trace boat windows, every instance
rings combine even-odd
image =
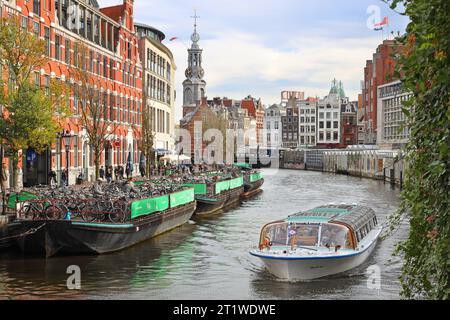
[[[296,247],[307,246],[317,246],[318,241],[319,229],[319,224],[314,225],[306,224],[296,224],[294,223],[289,225],[288,230],[289,244],[292,248]]]
[[[340,246],[342,248],[351,248],[350,234],[348,228],[344,226],[332,224],[322,224],[322,228],[321,235],[320,245],[326,247],[336,247]]]
[[[271,244],[269,245],[278,246],[286,246],[288,240],[287,239],[287,227],[288,227],[287,223],[282,222],[284,223],[278,223],[269,225],[264,228],[262,232],[261,241],[260,245],[262,245],[267,246],[269,242]]]

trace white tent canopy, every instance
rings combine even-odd
[[[159,159],[162,161],[178,162],[179,163],[190,162],[191,159],[192,158],[185,155],[166,155],[162,157]]]

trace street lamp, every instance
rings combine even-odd
[[[58,138],[59,138],[61,142],[63,138],[64,139],[66,154],[66,169],[67,173],[66,180],[67,185],[69,185],[69,178],[70,158],[70,152],[71,140],[72,136],[70,132],[67,130],[60,133],[58,133]],[[61,182],[62,180],[62,170],[61,172]]]

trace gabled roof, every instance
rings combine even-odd
[[[117,22],[119,22],[122,18],[124,14],[125,9],[125,5],[123,4],[121,5],[114,6],[108,7],[100,8],[100,11],[104,14],[106,15],[113,20]]]
[[[247,109],[249,113],[252,117],[256,117],[256,106],[253,99],[243,99],[241,103],[241,108]]]
[[[200,107],[201,106],[197,106],[192,112],[186,114],[184,118],[180,120],[180,124],[183,125],[184,125],[190,122],[195,115],[198,111]]]

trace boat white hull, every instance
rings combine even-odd
[[[265,264],[269,272],[278,278],[293,281],[310,280],[319,278],[344,272],[350,270],[359,266],[367,259],[374,249],[377,241],[376,240],[371,243],[371,245],[363,251],[353,254],[344,256],[320,257],[314,258],[310,257],[304,258],[281,258],[265,256],[261,254],[256,254],[253,251],[252,255],[259,257]]]

